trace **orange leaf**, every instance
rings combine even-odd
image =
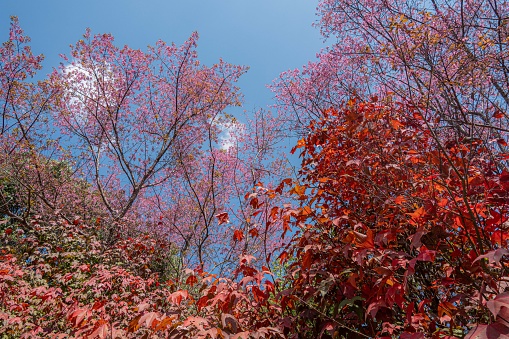
[[[414,118],[418,120],[424,120],[422,115],[420,113],[416,112],[414,112],[413,115]]]
[[[129,323],[127,331],[129,334],[129,332],[133,333],[137,331],[140,327],[140,325],[139,321],[141,317],[141,315],[139,315],[136,317]]]
[[[306,206],[302,208],[301,213],[302,216],[307,216],[313,213],[312,209],[308,206]]]
[[[417,221],[422,217],[425,215],[425,211],[424,207],[421,207],[415,210],[415,211],[411,213],[407,213],[407,215],[411,216],[412,220]]]
[[[373,233],[371,229],[367,229],[366,235],[364,235],[354,231],[355,235],[357,236],[358,242],[357,247],[361,248],[370,249],[374,248],[374,244]]]
[[[397,130],[404,126],[404,124],[397,120],[391,119],[390,122],[391,126],[396,130]]]
[[[283,218],[283,229],[284,233],[291,230],[290,223],[290,216],[288,215],[284,215]]]
[[[272,207],[270,214],[270,216],[273,220],[274,219],[276,218],[279,211],[279,207]]]
[[[167,329],[169,325],[171,325],[172,324],[175,317],[166,317],[156,326],[155,330],[158,331],[163,331]]]
[[[438,204],[438,206],[443,207],[444,207],[448,204],[448,200],[446,198],[442,198]]]
[[[296,150],[296,149],[301,148],[306,146],[306,142],[305,139],[300,139],[299,141],[298,139],[297,145],[291,150],[291,154],[294,154]]]
[[[306,186],[295,185],[290,191],[290,193],[293,193],[299,196],[300,196],[304,195],[306,188]]]
[[[76,327],[77,326],[82,322],[85,317],[87,313],[87,309],[76,309],[69,318],[70,320],[74,318],[75,319],[74,323]]]
[[[355,238],[355,236],[351,230],[342,240],[342,242],[350,244],[354,242]]]
[[[394,201],[397,205],[400,205],[407,201],[405,197],[400,195],[401,196],[396,197]]]
[[[106,303],[106,301],[99,301],[95,302],[92,308],[92,310],[96,310],[102,308]]]
[[[456,308],[452,303],[445,301],[443,302],[441,302],[438,306],[438,313],[439,317],[442,317],[444,315],[452,316],[454,310],[455,312]]]

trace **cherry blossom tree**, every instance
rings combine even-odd
[[[0,47],[0,98],[1,112],[0,145],[0,207],[1,213],[19,221],[27,227],[29,226],[27,219],[29,215],[43,212],[48,208],[52,213],[60,204],[61,192],[66,191],[71,194],[67,198],[75,202],[72,191],[68,186],[72,171],[65,163],[68,159],[60,150],[57,140],[52,139],[53,135],[50,122],[49,107],[55,92],[46,81],[33,82],[32,79],[41,67],[43,56],[33,54],[29,45],[30,39],[24,35],[16,17],[12,17],[8,40]],[[75,204],[75,212],[81,209]]]
[[[63,66],[52,74],[52,83],[59,89],[61,94],[54,104],[55,113],[63,132],[71,135],[77,146],[76,156],[81,157],[91,167],[88,175],[99,191],[103,202],[114,220],[119,220],[126,215],[142,191],[161,184],[179,175],[179,168],[186,168],[209,138],[214,141],[218,132],[212,122],[229,106],[240,105],[238,91],[234,84],[246,68],[226,64],[222,61],[211,67],[200,66],[195,49],[198,36],[194,34],[182,46],[168,45],[160,41],[146,53],[126,47],[118,48],[113,43],[113,37],[107,34],[92,36],[89,32],[72,48],[70,66]],[[122,189],[126,192],[123,197],[113,197],[108,193]]]
[[[221,62],[211,67],[200,66],[195,53],[196,34],[180,47],[160,42],[146,53],[114,46],[110,35],[91,36],[89,32],[72,48],[71,57],[44,82],[30,82],[43,57],[33,57],[17,20],[13,18],[9,40],[0,47],[3,115],[0,168],[0,333],[5,336],[117,338],[148,336],[160,337],[215,336],[246,338],[251,334],[260,337],[282,336],[280,329],[270,327],[269,318],[279,310],[267,300],[274,294],[273,284],[263,278],[270,272],[266,267],[259,271],[253,264],[253,257],[241,253],[269,250],[271,234],[278,229],[267,226],[262,229],[251,212],[259,206],[245,197],[266,174],[280,174],[282,161],[270,162],[273,148],[278,141],[279,122],[265,112],[258,112],[244,126],[223,110],[240,103],[240,97],[234,83],[246,69]],[[272,311],[254,322],[250,317],[261,306]],[[205,268],[228,274],[233,280],[204,272]],[[51,125],[61,130],[54,134]]]
[[[241,96],[234,83],[247,68],[230,65],[222,61],[210,67],[200,65],[196,52],[197,34],[193,34],[181,47],[160,42],[146,52],[116,47],[111,35],[91,35],[90,31],[73,47],[60,68],[52,73],[48,81],[30,84],[28,77],[34,75],[43,57],[33,57],[17,20],[13,19],[10,40],[3,45],[4,69],[14,71],[3,75],[4,113],[3,151],[6,155],[3,169],[2,211],[11,218],[24,223],[26,230],[30,230],[30,217],[34,215],[52,215],[56,212],[71,225],[76,219],[97,221],[105,247],[141,232],[150,232],[171,242],[180,252],[181,263],[179,268],[196,265],[221,270],[236,265],[239,255],[249,248],[254,254],[275,244],[270,235],[277,231],[275,227],[266,230],[254,225],[249,215],[251,207],[244,195],[268,175],[279,175],[285,170],[284,161],[275,157],[273,151],[281,136],[281,123],[268,112],[259,111],[241,121],[226,113],[227,108],[240,105]],[[223,235],[235,232],[245,234],[242,238]]]

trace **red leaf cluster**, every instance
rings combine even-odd
[[[309,134],[297,144],[304,162],[300,173],[305,180],[290,191],[303,199],[292,224],[301,231],[294,236],[292,247],[280,255],[281,262],[295,256],[288,268],[290,283],[280,302],[288,315],[284,326],[289,334],[292,328],[299,328],[308,338],[340,333],[348,337],[419,337],[458,336],[466,330],[489,320],[491,312],[496,319],[504,309],[504,291],[508,284],[506,250],[508,235],[507,227],[509,186],[505,184],[506,173],[497,169],[497,153],[486,143],[457,140],[453,143],[445,143],[430,132],[428,124],[411,113],[416,108],[404,104],[377,102],[360,103],[353,101],[341,108],[327,110],[320,121],[313,122],[309,127]],[[479,326],[477,331],[505,333],[505,323],[498,321],[486,327]]]

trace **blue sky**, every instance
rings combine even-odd
[[[180,44],[188,38],[193,31],[198,31],[200,36],[198,48],[200,62],[210,65],[222,57],[227,62],[249,66],[250,70],[241,80],[239,84],[244,95],[244,109],[248,111],[272,104],[272,94],[265,86],[285,70],[299,67],[314,59],[316,54],[324,45],[318,29],[311,26],[316,21],[315,10],[318,1],[308,0],[124,0],[90,0],[86,1],[66,0],[0,0],[0,42],[8,39],[9,16],[14,15],[18,16],[22,27],[32,39],[32,47],[35,53],[42,53],[46,56],[43,73],[47,73],[61,61],[59,53],[69,54],[69,45],[80,39],[86,27],[90,27],[93,33],[110,33],[114,35],[117,45],[143,49],[148,45],[152,45],[159,39]]]

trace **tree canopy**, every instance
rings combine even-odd
[[[183,338],[504,338],[509,336],[509,248],[509,178],[507,142],[509,3],[496,0],[438,1],[321,0],[318,9],[321,34],[335,42],[301,70],[285,71],[271,86],[278,102],[274,112],[260,110],[243,119],[227,114],[228,107],[240,105],[242,97],[235,83],[247,68],[220,61],[210,67],[200,64],[196,51],[197,33],[180,46],[159,41],[145,51],[116,47],[112,35],[86,33],[45,80],[33,81],[43,57],[34,55],[16,17],[12,19],[9,39],[0,48],[0,101],[1,107],[0,153],[0,334],[6,338]],[[291,152],[299,154],[301,163],[292,177],[277,143],[290,135],[299,140]]]

